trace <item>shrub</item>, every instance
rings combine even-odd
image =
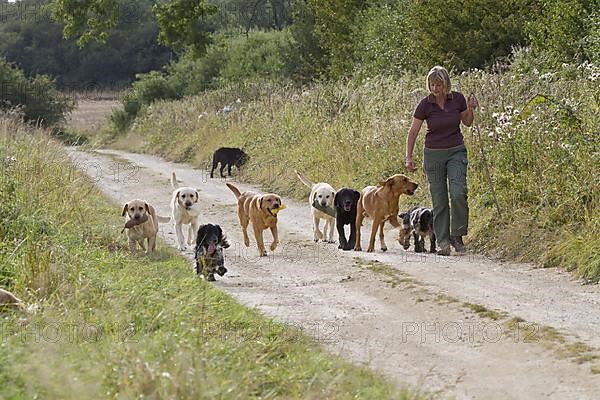
[[[67,114],[74,108],[74,104],[73,100],[58,91],[55,87],[54,81],[43,75],[29,79],[19,70],[2,58],[0,58],[0,109],[5,110],[16,107],[20,108],[26,121],[34,122],[46,126],[55,126],[64,121]]]

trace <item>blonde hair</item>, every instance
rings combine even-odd
[[[431,92],[430,85],[431,82],[436,81],[441,82],[443,86],[446,95],[451,92],[451,84],[448,71],[444,67],[440,66],[434,66],[427,75],[426,82],[426,87],[429,92]]]

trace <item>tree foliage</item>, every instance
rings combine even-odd
[[[211,36],[207,30],[206,17],[214,13],[218,10],[215,6],[207,4],[205,0],[164,0],[154,5],[153,10],[160,28],[159,37],[159,41],[165,45],[169,45],[176,49],[181,50],[189,48],[198,54],[203,54],[211,41]]]
[[[58,87],[63,89],[110,88],[126,86],[132,82],[136,74],[158,69],[170,60],[171,52],[169,48],[159,45],[156,40],[158,28],[151,11],[151,0],[120,0],[120,16],[117,25],[109,31],[105,43],[92,41],[82,48],[77,45],[74,39],[66,40],[62,38],[62,25],[52,19],[48,1],[24,0],[18,3],[5,5],[4,19],[0,21],[0,53],[9,60],[16,63],[28,76],[43,74],[55,77]]]
[[[551,66],[555,66],[561,63],[580,62],[586,59],[594,58],[598,59],[598,33],[600,29],[600,0],[546,0],[540,2],[539,6],[541,11],[539,17],[533,20],[528,26],[528,30],[532,45],[537,54],[544,57]]]
[[[64,28],[63,30],[65,38],[79,37],[78,43],[83,46],[91,40],[96,40],[105,41],[108,35],[108,31],[117,24],[119,13],[118,0],[53,0],[53,15],[64,22]]]

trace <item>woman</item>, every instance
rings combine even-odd
[[[467,153],[460,127],[461,120],[465,126],[471,126],[477,104],[475,97],[470,94],[468,102],[461,93],[452,91],[448,71],[440,66],[435,66],[428,72],[426,86],[430,94],[419,102],[413,114],[413,121],[407,137],[406,150],[406,166],[409,172],[416,171],[413,153],[415,142],[424,120],[427,121],[423,164],[428,180],[432,199],[434,219],[434,230],[439,247],[438,255],[450,256],[450,244],[458,252],[466,252],[462,237],[467,234],[468,222],[467,181]],[[448,181],[450,192],[450,208],[448,198]]]

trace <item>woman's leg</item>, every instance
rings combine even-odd
[[[444,150],[433,150],[425,149],[424,154],[424,168],[427,175],[432,201],[434,221],[434,230],[439,246],[442,250],[440,254],[444,254],[444,250],[449,249],[450,243],[449,239],[450,229],[450,220],[447,179],[447,172],[446,165],[448,152]]]
[[[468,229],[468,223],[469,211],[467,197],[467,153],[466,149],[461,149],[450,154],[447,165],[447,169],[450,192],[451,205],[450,206],[450,236],[461,237],[467,235]]]

